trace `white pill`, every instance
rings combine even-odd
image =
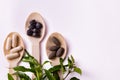
[[[13,49],[15,47],[17,47],[18,43],[18,38],[17,34],[13,34],[12,37],[12,45]]]
[[[7,55],[6,54],[6,58],[10,60],[18,58],[20,55],[19,53],[11,53]]]
[[[6,43],[6,50],[10,50],[12,47],[12,39],[9,37],[8,36]]]
[[[20,51],[24,49],[23,48],[22,46],[17,46],[19,47],[16,47],[10,50],[10,53],[15,53]]]

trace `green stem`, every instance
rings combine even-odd
[[[62,79],[65,80],[71,72],[70,69],[69,71],[65,77],[65,78]]]

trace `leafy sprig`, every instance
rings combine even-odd
[[[43,64],[39,64],[37,60],[26,51],[28,50],[25,50],[25,55],[22,59],[22,63],[23,62],[29,63],[29,66],[31,67],[27,68],[23,66],[20,66],[14,67],[14,70],[17,71],[13,74],[19,77],[20,79],[21,80],[32,80],[25,72],[29,72],[33,73],[35,77],[34,78],[33,80],[56,80],[60,80],[60,77],[58,73],[60,71],[62,72],[62,76],[63,74],[64,76],[63,80],[65,80],[68,76],[70,73],[75,72],[76,72],[81,75],[82,74],[82,70],[78,67],[75,65],[75,61],[73,57],[73,56],[68,57],[68,63],[66,64],[62,63],[65,61],[61,58],[60,59],[60,65],[52,66],[50,67],[52,68],[46,69],[45,70],[44,65],[48,63],[49,63],[49,61],[45,61]],[[8,80],[14,80],[12,76],[13,75],[8,73]],[[81,80],[76,77],[73,77],[69,80]]]

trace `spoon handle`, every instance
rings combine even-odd
[[[58,74],[60,78],[60,80],[63,80],[63,75],[61,69],[58,73]]]
[[[35,59],[40,63],[41,62],[40,57],[41,59],[40,50],[40,44],[38,43],[33,43],[32,48],[32,54]]]
[[[18,80],[18,77],[15,75],[14,74],[15,72],[13,68],[17,66],[19,64],[12,63],[9,65],[10,69],[9,67],[9,72],[12,76],[14,80]]]
[[[12,76],[14,80],[18,80],[18,78],[15,74],[14,76],[15,71],[13,69],[9,69],[9,72]]]

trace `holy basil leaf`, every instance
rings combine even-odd
[[[14,67],[15,72],[16,71],[29,72],[35,72],[35,70],[34,69],[26,68],[23,66],[16,66],[18,67]]]
[[[8,73],[8,80],[14,80],[11,74]]]
[[[60,78],[58,74],[58,72],[53,72],[53,76],[54,76],[56,80],[60,80]]]
[[[42,69],[40,65],[35,65],[34,67],[35,71],[42,72]]]
[[[16,74],[22,79],[27,80],[31,80],[29,76],[26,74],[22,72],[17,72]]]
[[[49,63],[49,61],[45,61],[42,65],[43,66],[48,63]]]
[[[63,58],[60,58],[60,64],[63,64],[64,61]]]
[[[72,60],[68,57],[68,64],[69,68],[72,68],[73,66]]]
[[[69,80],[81,80],[75,77],[74,77]]]
[[[32,63],[33,64],[38,65],[39,64],[37,60],[26,51],[28,50],[25,50],[25,54],[26,53],[22,60],[24,62]]]
[[[33,70],[35,71],[37,67],[38,70],[38,66],[40,66],[39,69],[41,69],[41,67],[37,60],[33,57],[26,51],[26,56],[23,57],[22,61],[25,62],[29,63],[31,70]],[[32,71],[32,72],[33,72],[34,71]]]
[[[72,55],[71,56],[72,63],[75,63],[75,61]]]
[[[50,73],[51,72],[45,69],[44,71],[45,71],[46,76],[48,79],[49,80],[56,80],[52,74]]]
[[[41,80],[43,73],[43,69],[39,66],[41,65],[35,65],[34,68],[35,72],[34,75],[36,76],[37,80]]]
[[[29,76],[23,72],[30,72],[34,73],[35,76],[33,80],[60,80],[60,78],[58,74],[58,70],[59,72],[61,69],[62,74],[60,75],[64,75],[64,74],[66,71],[67,68],[69,72],[67,76],[64,77],[64,79],[65,80],[66,77],[67,79],[67,77],[72,71],[76,72],[80,74],[82,74],[82,72],[80,68],[76,67],[74,63],[75,63],[75,61],[72,55],[69,59],[68,57],[68,64],[64,65],[63,63],[64,61],[61,57],[59,61],[60,63],[61,64],[52,67],[48,70],[47,70],[42,67],[47,63],[50,61],[45,61],[42,65],[38,63],[38,61],[32,56],[26,51],[28,50],[25,50],[25,54],[22,59],[23,62],[25,62],[29,63],[30,67],[31,68],[27,68],[23,66],[18,66],[13,69],[16,71],[15,75],[17,75],[20,79],[21,80],[31,80]],[[8,80],[14,80],[12,76],[9,74],[8,75]],[[69,80],[79,80],[78,78],[74,77]]]
[[[35,65],[31,63],[29,63],[31,69],[34,69]]]
[[[47,80],[46,74],[44,73],[43,72],[42,79],[40,80]]]
[[[25,80],[27,79],[21,78],[21,80]]]
[[[34,57],[30,55],[28,51],[25,49],[25,54],[26,52],[25,56],[34,58]]]
[[[25,62],[31,63],[35,65],[38,65],[39,64],[37,60],[35,58],[29,57],[23,57],[22,61]]]
[[[48,70],[51,72],[55,72],[60,70],[61,69],[61,65],[55,65],[57,66],[54,66]]]
[[[32,79],[35,80],[37,80],[37,78]]]
[[[36,71],[36,76],[37,80],[40,80],[41,76],[37,70]]]
[[[80,74],[81,76],[82,74],[82,70],[80,68],[76,67],[75,66],[74,71]]]
[[[64,75],[64,73],[66,70],[63,64],[64,61],[61,57],[60,59],[60,63],[62,72]]]

